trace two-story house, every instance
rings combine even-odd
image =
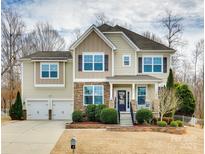
[[[151,109],[154,113],[158,113],[158,106],[157,102],[158,96],[158,88],[165,85],[170,65],[170,56],[176,51],[159,43],[155,42],[136,33],[117,25],[113,27],[105,24],[98,27],[93,25],[75,42],[71,46],[69,51],[65,52],[37,52],[22,58],[22,97],[24,104],[24,108],[28,119],[71,119],[72,110],[83,110],[86,105],[91,104],[105,104],[111,108],[117,108],[122,112],[130,112],[130,105],[134,111],[143,107]]]

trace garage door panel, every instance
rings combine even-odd
[[[47,100],[31,100],[27,101],[27,119],[34,120],[48,120],[48,109],[49,105]]]
[[[63,120],[65,119],[70,120],[72,119],[73,105],[73,101],[63,100],[54,100],[52,103],[52,119],[57,120]]]

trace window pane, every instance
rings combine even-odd
[[[57,64],[51,64],[50,67],[50,71],[57,71]]]
[[[85,86],[84,89],[84,95],[92,95],[93,93],[93,86]]]
[[[48,71],[49,69],[49,65],[47,64],[42,64],[42,70],[44,71]]]
[[[139,87],[138,90],[138,95],[146,95],[146,88],[144,87]]]
[[[157,64],[161,65],[161,61],[162,62],[160,57],[154,57],[154,64],[156,65]]]
[[[102,93],[103,89],[102,91],[102,86],[94,86],[94,95],[98,95],[102,96],[103,94]]]
[[[94,58],[94,62],[101,63],[103,62],[103,56],[101,55],[95,55]]]
[[[87,63],[85,62],[90,63],[91,62],[92,64],[93,60],[93,56],[91,55],[84,55],[84,63]]]
[[[44,78],[48,78],[49,76],[49,72],[47,71],[42,71],[42,77]]]
[[[138,96],[138,104],[141,105],[145,104],[145,96]]]
[[[94,70],[103,70],[103,64],[101,63],[95,63],[94,66]]]
[[[102,104],[103,103],[103,99],[102,101],[103,97],[101,96],[95,96],[94,99],[94,104]]]
[[[144,60],[144,64],[152,64],[152,58],[150,57],[145,57]]]
[[[154,72],[161,72],[161,65],[154,65]]]
[[[84,63],[84,70],[93,70],[93,64],[91,63]]]
[[[93,104],[93,96],[84,96],[84,104]]]
[[[152,72],[152,65],[144,65],[144,72]]]
[[[129,61],[124,61],[124,65],[129,65]]]
[[[57,71],[51,71],[50,73],[50,77],[53,78],[57,78]]]

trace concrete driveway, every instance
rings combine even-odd
[[[49,154],[52,149],[56,143],[58,139],[64,130],[64,127],[65,121],[17,121],[17,122],[5,124],[6,125],[2,125],[2,145],[1,143],[2,154]]]

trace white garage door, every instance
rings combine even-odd
[[[48,109],[49,107],[48,100],[28,100],[27,103],[27,119],[30,120],[28,119],[33,120],[48,120]]]
[[[65,100],[53,100],[52,103],[52,119],[57,120],[70,120],[72,119],[73,105],[73,101]]]

